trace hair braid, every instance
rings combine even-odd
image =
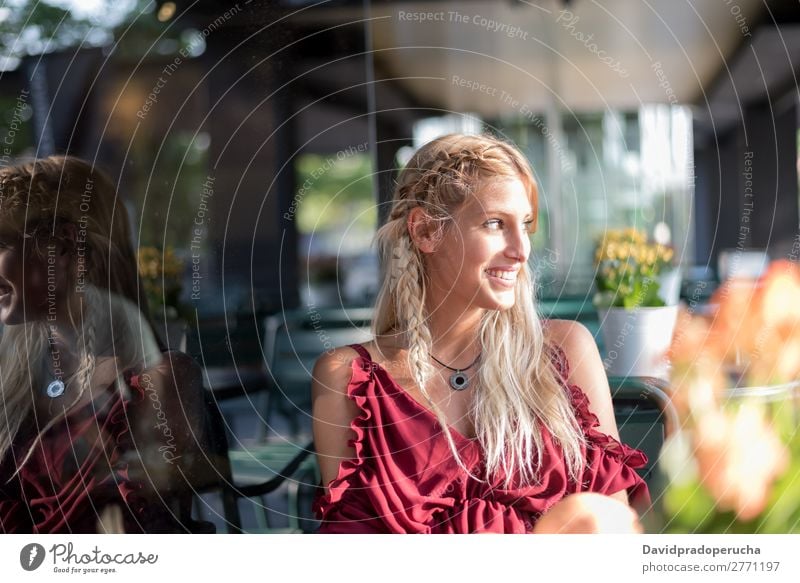
[[[389,286],[394,290],[393,301],[393,320],[392,331],[403,336],[404,344],[407,348],[407,364],[420,392],[428,402],[440,425],[458,465],[471,474],[457,453],[456,445],[448,428],[449,424],[441,409],[436,405],[427,389],[427,383],[434,373],[429,357],[432,343],[431,335],[427,320],[428,316],[425,304],[426,284],[421,257],[414,247],[406,229],[404,220],[397,218],[393,224],[386,224],[379,234],[387,237],[386,233],[399,230],[400,234],[389,252],[384,253]],[[381,332],[376,331],[376,336]]]
[[[81,316],[80,336],[77,344],[80,354],[80,363],[72,378],[76,380],[77,392],[68,404],[63,404],[63,410],[52,418],[47,424],[39,430],[31,446],[25,454],[22,460],[17,463],[17,468],[12,478],[18,474],[21,469],[31,456],[36,446],[46,432],[59,421],[65,417],[68,411],[78,403],[88,390],[91,394],[93,377],[96,366],[95,341],[95,313],[97,306],[93,300],[97,292],[90,287],[87,291],[86,301],[81,299]],[[84,309],[84,303],[89,304],[89,309]],[[41,381],[32,386],[37,387],[43,383]],[[49,331],[44,333],[49,337]],[[48,354],[45,358],[51,358]],[[89,292],[90,288],[94,293]]]
[[[80,388],[77,398],[78,400],[85,391],[91,391],[92,381],[96,366],[96,332],[95,313],[102,308],[99,304],[99,298],[95,298],[94,287],[88,287],[86,297],[81,299],[80,309],[83,322],[81,365],[76,372],[76,379],[78,379]]]

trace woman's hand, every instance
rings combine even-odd
[[[97,519],[97,533],[104,534],[125,534],[123,514],[121,508],[115,504],[110,504],[105,507]]]
[[[533,534],[641,534],[643,530],[636,513],[631,507],[615,498],[595,493],[585,492],[570,495],[561,500],[542,516],[533,529]]]

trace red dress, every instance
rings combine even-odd
[[[569,478],[563,457],[547,430],[543,429],[543,460],[538,484],[503,489],[504,475],[495,475],[488,482],[476,480],[458,466],[432,412],[421,405],[393,380],[385,369],[373,362],[364,347],[353,345],[359,356],[352,361],[352,376],[346,392],[361,411],[350,425],[357,437],[349,443],[355,450],[356,458],[341,462],[337,476],[329,485],[329,491],[315,499],[315,509],[322,523],[319,533],[527,533],[543,513],[568,494],[586,491],[609,494],[626,489],[632,501],[649,502],[647,485],[634,470],[648,463],[645,455],[596,430],[598,419],[589,409],[587,396],[575,385],[565,386],[588,444],[583,451],[586,462],[577,483]],[[483,457],[478,441],[466,438],[451,428],[451,433],[462,460],[471,473],[485,480],[482,470]],[[568,364],[562,350],[553,360],[563,378],[568,378]]]
[[[0,463],[0,533],[96,533],[99,516],[107,505],[113,504],[121,508],[126,532],[184,532],[204,529],[204,525],[188,520],[180,521],[178,507],[187,501],[178,501],[175,493],[148,491],[144,482],[133,475],[142,476],[139,454],[146,445],[134,443],[130,430],[131,423],[141,415],[151,415],[151,399],[147,399],[139,377],[127,370],[124,377],[131,394],[124,398],[113,382],[102,395],[84,406],[72,410],[45,432],[20,472],[12,478],[16,467],[14,460],[21,461],[27,453],[36,434],[36,423],[32,419],[25,423],[10,452]],[[177,432],[190,429],[174,427]]]

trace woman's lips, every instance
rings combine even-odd
[[[490,280],[505,288],[512,288],[515,286],[518,272],[518,270],[513,270],[494,268],[486,269],[486,273]]]

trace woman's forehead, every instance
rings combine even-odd
[[[467,202],[467,206],[474,212],[501,211],[516,214],[533,214],[533,209],[530,191],[523,181],[515,177],[505,177],[486,181],[477,188]]]

